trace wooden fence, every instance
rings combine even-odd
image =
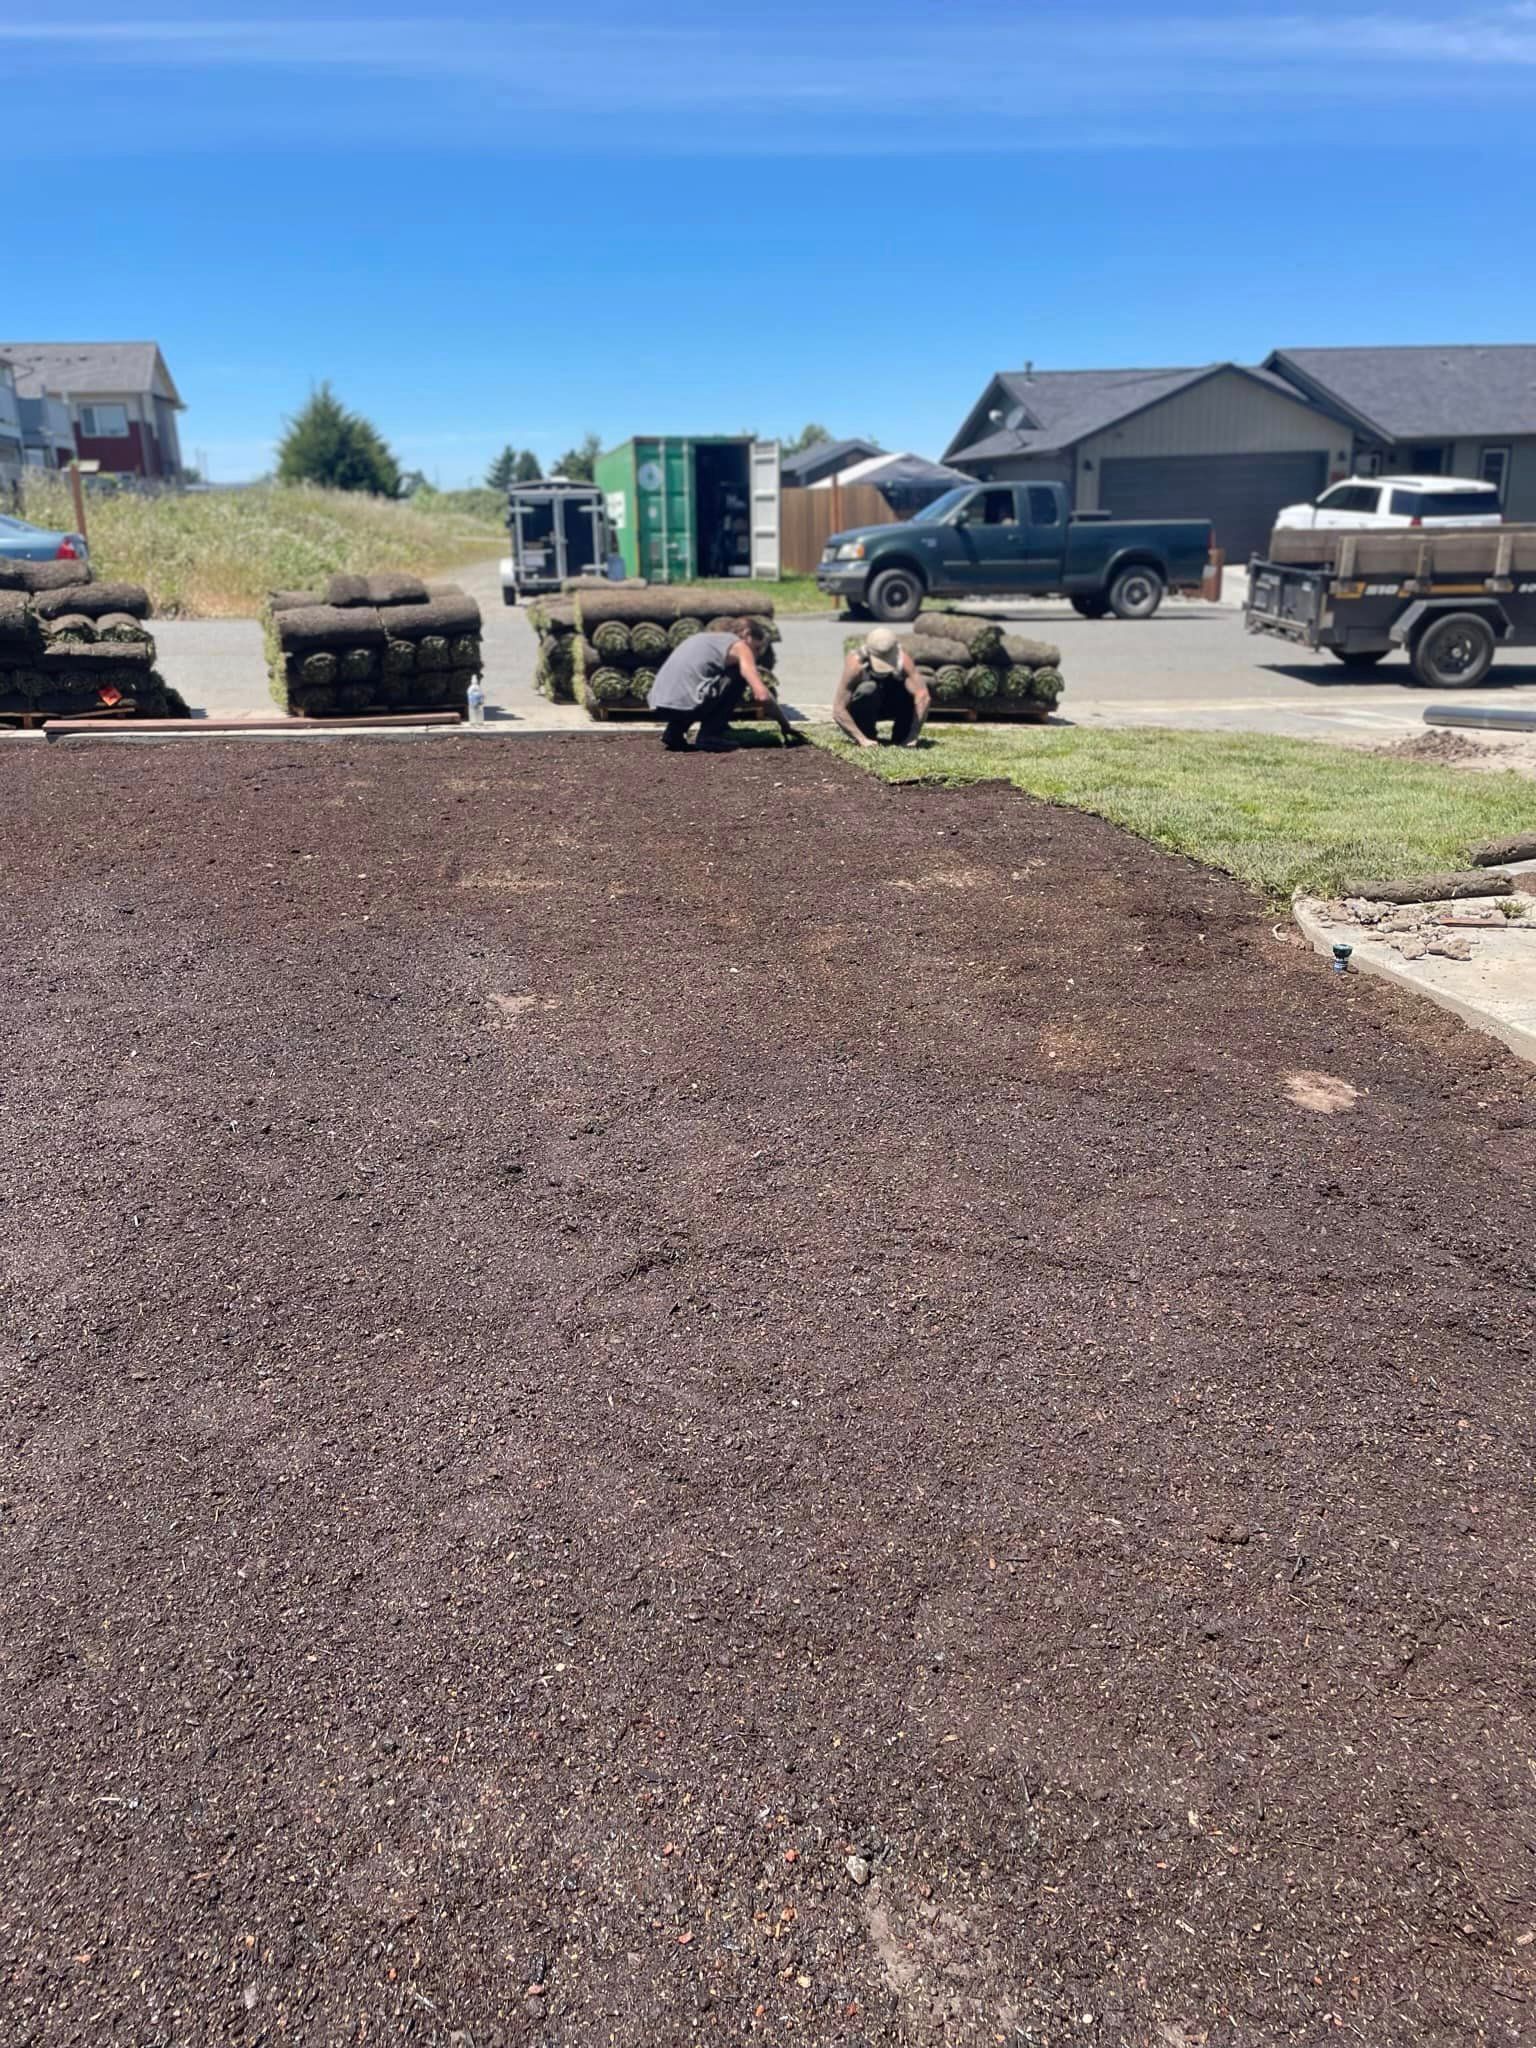
[[[856,484],[844,486],[834,484],[827,488],[787,488],[781,492],[781,572],[784,576],[813,574],[829,534],[850,528],[898,522],[898,515],[892,512],[880,492],[872,486]]]

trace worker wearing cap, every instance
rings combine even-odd
[[[916,746],[929,706],[929,694],[908,652],[889,627],[875,627],[846,658],[833,700],[833,717],[844,734],[860,748],[878,745],[878,720],[890,719],[892,744],[909,747]]]
[[[769,642],[768,630],[760,618],[744,617],[729,631],[696,633],[673,650],[657,673],[647,698],[651,709],[666,714],[661,743],[671,752],[687,749],[686,733],[693,723],[699,723],[698,751],[727,751],[737,746],[726,730],[729,719],[748,692],[761,706],[774,702],[757,665]]]

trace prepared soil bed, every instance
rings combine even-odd
[[[7,1024],[0,1258],[0,1672],[1,2033],[15,2043],[852,2044],[1516,2044],[1536,2032],[1536,1607],[1531,1570],[1533,1082],[1493,1041],[1285,945],[1236,885],[1002,787],[888,789],[816,751],[667,756],[647,741],[476,743],[8,749],[0,1001]]]

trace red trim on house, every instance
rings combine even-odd
[[[127,435],[122,437],[87,437],[77,426],[76,439],[79,457],[83,460],[97,460],[105,472],[155,477],[163,476],[164,468],[156,435],[140,422],[129,420]]]

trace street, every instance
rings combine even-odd
[[[1019,628],[1059,643],[1067,682],[1059,716],[1078,725],[1260,731],[1296,737],[1350,741],[1392,738],[1419,730],[1430,694],[1412,684],[1404,656],[1393,656],[1368,678],[1348,674],[1334,659],[1247,634],[1238,608],[1172,600],[1149,622],[1085,621],[1060,600],[1001,607]],[[155,621],[162,671],[195,708],[217,716],[270,717],[274,710],[256,621]],[[546,728],[590,728],[584,709],[549,703],[532,688],[536,645],[525,611],[504,606],[493,560],[460,571],[455,578],[483,607],[488,714]],[[800,716],[827,718],[846,637],[863,629],[842,618],[793,616],[783,619],[778,671],[783,698]],[[1536,702],[1536,661],[1499,661],[1488,684],[1457,699],[1467,705]]]

